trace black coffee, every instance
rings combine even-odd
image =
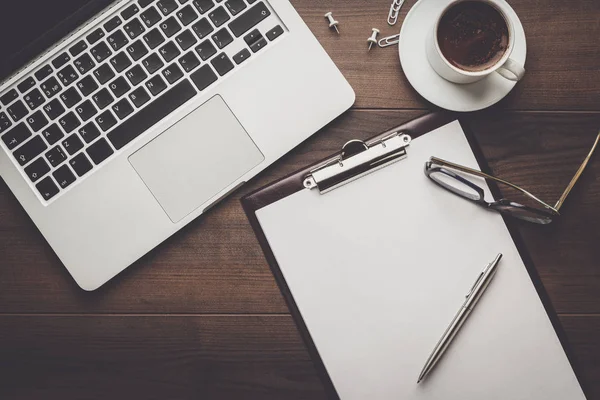
[[[509,42],[509,29],[503,16],[496,8],[482,1],[463,1],[449,8],[442,17],[438,26],[437,37],[442,54],[450,63],[460,69],[473,72],[486,70],[496,64],[503,56],[507,50]]]

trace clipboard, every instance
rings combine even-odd
[[[395,163],[401,164],[401,160],[410,155],[410,145],[413,140],[456,121],[460,124],[470,148],[481,170],[489,174],[490,170],[469,128],[467,119],[448,112],[436,112],[418,118],[382,133],[365,142],[357,141],[350,141],[342,148],[341,152],[289,175],[242,198],[242,205],[303,339],[322,381],[329,398],[341,398],[330,374],[301,313],[293,293],[290,289],[257,215],[260,210],[304,190],[318,191],[320,195],[327,196],[327,193],[344,185],[352,185],[352,182]],[[582,398],[588,393],[579,373],[559,320],[515,225],[515,220],[501,216],[521,260],[540,300],[553,330],[566,356],[568,366],[574,375],[574,381],[580,389]],[[494,182],[487,182],[491,193],[496,198],[502,198],[499,189]],[[444,365],[437,368],[452,368],[452,365]],[[443,330],[433,333],[439,337]],[[448,323],[453,314],[447,314]],[[420,368],[414,372],[416,378]],[[435,343],[430,343],[432,349]]]

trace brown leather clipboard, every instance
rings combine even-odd
[[[243,208],[256,235],[263,252],[288,306],[321,379],[329,398],[335,399],[339,397],[295,302],[293,295],[289,289],[256,215],[256,211],[295,193],[305,189],[304,182],[307,175],[316,168],[336,158],[338,154],[329,157],[295,172],[273,183],[244,196],[241,200]],[[483,172],[492,173],[469,127],[469,118],[453,113],[441,111],[421,116],[373,137],[370,141],[387,137],[396,132],[401,132],[409,135],[414,139],[458,119],[480,167]],[[504,221],[523,261],[574,372],[585,394],[589,399],[589,392],[581,377],[561,324],[540,279],[513,219],[504,216]],[[487,181],[493,196],[497,199],[502,197],[498,186],[492,181]]]

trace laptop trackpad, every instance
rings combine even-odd
[[[220,96],[215,96],[195,110],[129,157],[130,162],[172,221],[177,222],[209,200],[264,160],[264,157],[237,119]]]

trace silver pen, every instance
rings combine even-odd
[[[494,260],[480,273],[471,289],[467,295],[465,301],[437,344],[433,351],[429,357],[418,378],[417,383],[421,382],[431,371],[441,358],[456,335],[487,288],[497,271],[498,264],[503,254],[498,254]]]

